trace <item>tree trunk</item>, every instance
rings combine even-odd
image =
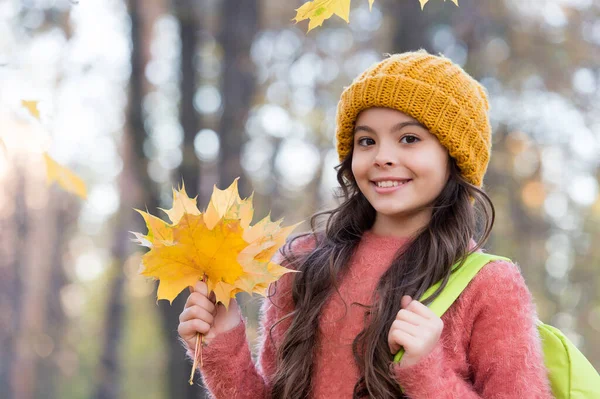
[[[121,145],[121,153],[123,161],[123,170],[119,180],[120,207],[115,218],[115,232],[111,253],[113,261],[111,268],[112,281],[109,290],[109,302],[107,306],[104,341],[94,397],[100,399],[114,399],[119,397],[120,387],[121,364],[118,351],[122,336],[124,309],[124,288],[125,280],[123,266],[133,250],[130,233],[141,222],[134,218],[133,208],[141,208],[145,206],[149,209],[156,209],[158,205],[158,196],[156,188],[147,173],[147,162],[143,150],[143,144],[146,137],[142,111],[142,103],[144,92],[143,78],[146,61],[143,50],[145,46],[144,22],[139,0],[130,0],[128,4],[131,21],[131,38],[132,42],[131,59],[131,75],[129,87],[128,119]]]
[[[37,379],[35,386],[37,390],[35,397],[47,399],[58,398],[61,376],[58,365],[60,361],[59,355],[62,341],[66,331],[66,326],[68,321],[63,309],[60,294],[61,290],[67,283],[67,278],[64,267],[63,258],[68,242],[68,238],[66,232],[70,231],[70,227],[75,223],[79,215],[79,201],[70,197],[67,193],[56,189],[51,191],[47,213],[54,218],[52,225],[54,226],[49,234],[52,238],[51,252],[49,254],[50,261],[46,297],[47,308],[43,318],[47,321],[43,328],[48,335],[51,350],[39,361]]]
[[[201,176],[200,171],[200,163],[195,153],[194,146],[194,140],[200,125],[200,119],[194,107],[193,102],[197,87],[197,74],[194,60],[198,47],[198,36],[201,29],[199,11],[192,0],[175,0],[173,4],[173,11],[179,23],[181,46],[180,116],[180,121],[184,134],[182,153],[182,162],[177,172],[177,185],[183,181],[186,185],[186,192],[191,197],[198,196]],[[167,335],[168,355],[168,390],[170,398],[205,398],[206,396],[201,380],[196,373],[195,384],[190,386],[188,381],[193,364],[186,358],[184,349],[178,339],[177,327],[179,323],[179,315],[183,309],[188,295],[185,291],[170,304],[161,300],[159,304],[164,330]]]
[[[426,34],[426,29],[427,25],[426,14],[421,11],[418,1],[394,1],[390,5],[392,15],[397,18],[394,24],[395,29],[392,34],[393,36],[393,52],[414,51],[423,48],[432,53],[432,49]]]
[[[22,272],[24,268],[24,257],[26,237],[29,227],[27,217],[27,207],[25,206],[24,177],[22,173],[17,173],[14,194],[15,201],[13,217],[2,222],[0,233],[2,240],[2,253],[3,262],[0,263],[2,275],[0,279],[0,337],[0,388],[7,399],[16,398],[18,389],[16,376],[17,372],[16,367],[18,363],[17,343],[18,339],[17,333],[20,329],[20,315],[22,310],[23,294],[24,290]]]
[[[186,190],[190,197],[197,196],[200,184],[200,162],[194,151],[194,141],[200,125],[200,119],[194,107],[194,96],[196,92],[198,79],[194,59],[199,46],[198,37],[201,27],[197,8],[192,0],[175,0],[174,11],[179,23],[181,46],[181,69],[180,92],[181,96],[180,107],[180,121],[184,134],[182,153],[182,162],[179,168],[179,176],[186,184]]]
[[[223,0],[221,11],[221,30],[218,36],[219,41],[223,50],[223,69],[221,79],[221,92],[223,100],[223,111],[219,131],[221,142],[221,151],[219,161],[219,184],[225,189],[236,177],[242,177],[243,173],[240,161],[241,149],[244,143],[244,137],[245,125],[255,92],[255,68],[250,56],[250,49],[254,38],[259,29],[259,11],[258,0],[239,1],[235,0]],[[245,179],[240,179],[239,184],[240,193],[244,196],[249,195],[248,184]]]

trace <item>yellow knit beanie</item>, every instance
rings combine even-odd
[[[356,78],[343,92],[337,108],[337,150],[341,161],[352,151],[354,126],[356,118],[361,111],[371,107],[386,107],[398,110],[418,120],[448,149],[450,156],[455,159],[462,175],[472,184],[481,187],[491,153],[491,129],[488,116],[489,105],[485,89],[459,66],[443,56],[432,55],[423,50],[394,54],[369,68]]]

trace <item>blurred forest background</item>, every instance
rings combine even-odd
[[[214,184],[225,189],[238,175],[243,198],[255,191],[255,222],[271,210],[273,218],[285,217],[284,226],[304,220],[320,208],[334,206],[336,152],[334,146],[335,110],[340,93],[360,71],[391,53],[422,48],[451,57],[486,86],[492,99],[493,154],[485,185],[497,208],[496,226],[486,249],[518,261],[533,294],[541,320],[561,328],[600,370],[600,24],[600,0],[461,0],[459,9],[451,1],[431,0],[422,12],[418,0],[377,0],[370,13],[367,0],[353,0],[349,25],[336,16],[307,34],[307,20],[296,25],[291,20],[303,0],[0,0],[0,135],[10,146],[0,153],[0,397],[9,399],[48,398],[203,398],[199,383],[191,387],[186,383],[191,368],[177,339],[178,317],[187,295],[182,293],[172,305],[155,300],[156,284],[137,274],[142,249],[131,242],[131,231],[144,231],[142,220],[133,207],[159,214],[157,207],[170,208],[172,187],[184,180],[189,194],[199,196],[199,208],[206,206]],[[87,201],[45,183],[43,150],[84,178],[89,190]],[[256,338],[258,298],[241,298],[251,340]],[[30,117],[19,104],[22,99],[39,100],[40,122]],[[308,230],[306,222],[296,232]]]

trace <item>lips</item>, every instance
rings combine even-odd
[[[375,182],[371,182],[375,192],[379,194],[384,194],[391,193],[404,188],[413,180],[411,179],[407,179],[409,180],[404,180],[404,182],[403,183],[399,183],[396,185],[394,185],[386,187],[379,187]]]
[[[379,187],[378,183],[384,183],[380,187],[384,188],[385,187],[393,187],[405,184],[413,180],[411,179],[380,179],[373,181],[369,181],[373,184]]]

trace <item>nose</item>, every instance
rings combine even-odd
[[[396,163],[395,162],[393,155],[391,154],[389,149],[383,148],[386,146],[381,146],[376,154],[374,159],[373,162],[375,166],[381,167],[385,165],[386,166],[392,166]]]

